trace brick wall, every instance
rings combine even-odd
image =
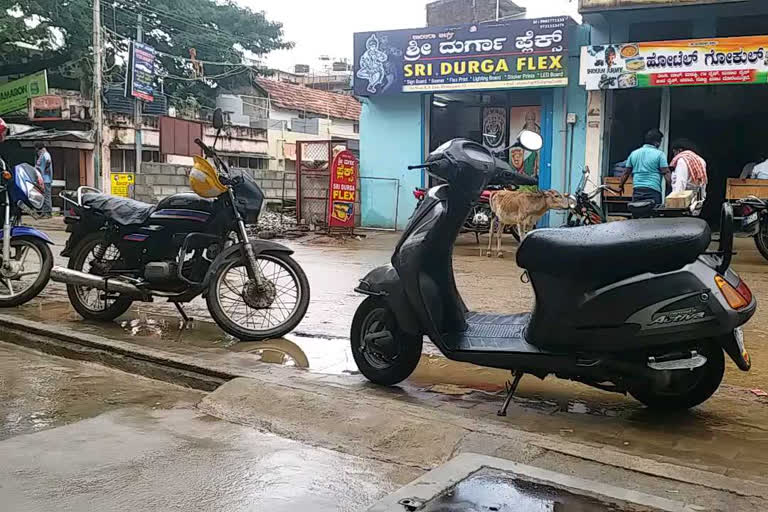
[[[142,163],[141,174],[137,174],[133,192],[134,199],[150,203],[156,203],[166,197],[177,193],[190,192],[187,175],[189,170],[188,166],[160,163]],[[244,170],[252,176],[265,193],[267,201],[279,201],[282,197],[283,185],[285,181],[285,199],[296,199],[296,184],[295,173],[291,172],[252,170]]]
[[[485,21],[496,20],[496,0],[450,0],[438,0],[427,5],[427,26],[438,26],[458,24],[468,24]],[[500,17],[510,16],[521,12],[525,10],[509,0],[500,0]]]

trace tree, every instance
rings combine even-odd
[[[138,14],[143,16],[144,42],[164,54],[159,56],[159,68],[164,90],[175,104],[193,96],[205,107],[213,104],[217,87],[232,88],[249,84],[253,67],[239,66],[248,60],[262,56],[274,50],[293,47],[283,39],[282,25],[268,20],[263,12],[256,12],[237,5],[231,0],[220,2],[212,0],[115,0],[110,3],[102,2],[102,25],[106,35],[105,76],[107,82],[122,82],[125,77],[125,59],[128,40],[135,38]],[[0,75],[12,73],[26,74],[48,68],[51,84],[69,78],[80,80],[82,90],[87,90],[91,80],[93,57],[92,40],[92,0],[0,0],[0,3],[10,3],[0,13]],[[197,59],[210,62],[204,64],[204,78],[196,77],[189,61],[191,48],[195,48]]]

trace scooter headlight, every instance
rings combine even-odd
[[[27,198],[29,203],[36,209],[41,209],[43,205],[44,201],[44,197],[41,191],[32,184],[33,183],[26,183],[27,193]]]

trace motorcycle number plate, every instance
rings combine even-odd
[[[748,225],[758,221],[758,213],[756,212],[751,214],[746,218],[745,223]]]

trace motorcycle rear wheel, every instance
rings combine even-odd
[[[763,218],[761,221],[758,233],[754,237],[755,243],[758,250],[763,257],[768,261],[768,222],[763,222]]]
[[[70,302],[75,310],[85,319],[101,321],[112,321],[126,312],[132,305],[132,299],[119,295],[113,299],[104,297],[106,292],[83,286],[67,284],[67,292]],[[68,268],[79,272],[93,273],[91,266],[99,252],[100,247],[106,243],[103,232],[96,232],[85,236],[74,250],[69,260]],[[109,265],[120,257],[119,253],[113,244],[105,249],[100,263]],[[94,256],[90,261],[89,256]]]
[[[707,362],[701,367],[693,370],[674,370],[669,372],[671,377],[670,387],[663,389],[654,389],[649,386],[637,386],[630,388],[629,392],[636,399],[651,409],[667,411],[685,410],[698,406],[710,398],[718,389],[724,376],[725,366],[725,359],[723,350],[718,344],[708,344],[698,351],[707,358]]]
[[[407,334],[400,329],[392,312],[382,298],[368,296],[358,308],[354,316],[351,329],[351,346],[353,357],[360,372],[371,382],[385,386],[391,386],[399,383],[409,377],[417,367],[421,357],[423,341],[422,336]],[[385,351],[380,347],[368,346],[366,339],[370,340],[374,336],[392,339],[392,345]]]

